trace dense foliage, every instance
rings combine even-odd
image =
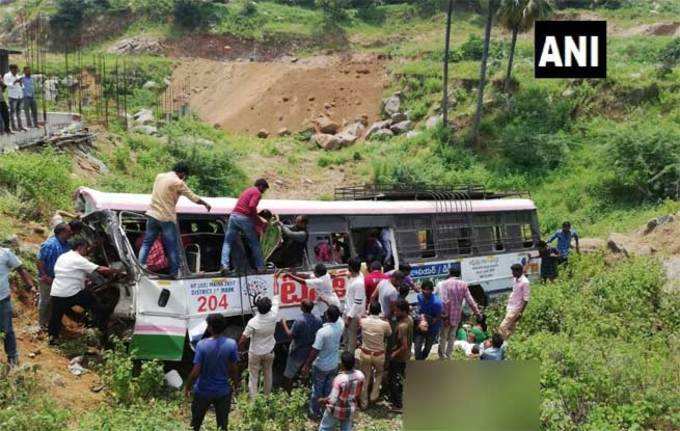
[[[665,281],[660,263],[646,259],[627,259],[608,264],[603,255],[596,254],[573,259],[556,283],[533,285],[532,299],[510,343],[509,356],[513,359],[538,360],[541,372],[542,420],[544,429],[563,430],[676,429],[680,424],[676,408],[680,400],[677,389],[680,364],[677,360],[680,347],[678,336],[680,329],[680,297],[663,289]]]

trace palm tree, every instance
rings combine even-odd
[[[498,11],[499,22],[504,27],[512,32],[510,50],[508,63],[504,86],[504,91],[508,93],[512,71],[515,50],[518,33],[525,32],[532,28],[536,20],[547,17],[551,13],[552,9],[549,0],[503,0]]]
[[[474,145],[477,141],[482,112],[484,90],[486,83],[487,66],[491,31],[494,16],[499,4],[499,0],[486,0],[486,9],[487,15],[486,19],[484,43],[480,71],[480,77],[477,98],[477,107],[471,134],[471,140]]]
[[[444,67],[443,72],[443,98],[442,102],[443,120],[444,127],[448,127],[448,104],[449,106],[448,89],[449,61],[450,41],[451,23],[452,19],[453,5],[454,0],[449,0],[447,15],[447,19],[445,37]]]

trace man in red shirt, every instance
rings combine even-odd
[[[247,242],[252,255],[252,263],[258,271],[264,270],[264,260],[260,243],[255,227],[259,221],[257,207],[260,201],[262,194],[270,187],[265,179],[259,179],[255,181],[254,186],[248,188],[241,193],[236,204],[229,217],[227,231],[225,236],[222,250],[221,261],[222,271],[226,273],[230,267],[230,257],[231,249],[241,233],[245,236]]]
[[[382,272],[382,266],[380,262],[376,260],[371,263],[370,268],[370,272],[364,276],[364,281],[367,301],[366,302],[366,306],[367,310],[370,302],[370,299],[378,284],[383,280],[390,277]]]

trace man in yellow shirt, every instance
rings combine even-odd
[[[170,263],[170,276],[176,276],[179,268],[179,257],[178,253],[179,241],[176,223],[176,212],[175,208],[180,196],[184,196],[193,202],[205,206],[209,212],[212,207],[188,188],[185,181],[189,174],[189,170],[186,162],[178,162],[170,172],[158,174],[155,180],[149,209],[146,213],[147,219],[145,234],[139,254],[139,262],[145,268],[150,250],[159,234],[161,234],[164,248]]]

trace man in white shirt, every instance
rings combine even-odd
[[[398,289],[402,284],[404,279],[404,275],[401,271],[397,270],[392,272],[389,279],[380,281],[376,289],[372,295],[371,301],[378,300],[380,303],[382,309],[383,315],[387,321],[390,321],[396,307],[396,303],[399,298],[399,293]]]
[[[348,268],[350,272],[349,284],[346,291],[344,313],[345,325],[345,329],[343,337],[345,344],[345,351],[353,353],[356,349],[359,320],[364,314],[366,306],[366,294],[363,274],[361,272],[361,261],[357,256],[348,261]]]
[[[22,103],[23,97],[22,78],[19,74],[19,70],[17,64],[11,64],[9,67],[9,71],[4,75],[3,80],[8,87],[9,105],[9,112],[11,127],[14,131],[21,130],[28,130],[23,127],[21,117]]]
[[[278,320],[277,316],[280,304],[280,295],[274,295],[273,300],[267,297],[261,297],[257,299],[255,304],[257,309],[256,315],[249,320],[239,342],[239,350],[244,350],[248,339],[250,339],[250,344],[248,352],[249,385],[249,393],[251,400],[258,393],[259,374],[262,369],[264,376],[264,395],[269,395],[272,388],[272,369],[274,357],[274,348],[276,343],[274,335]]]
[[[56,344],[59,337],[62,325],[62,318],[65,312],[73,306],[78,305],[91,312],[100,330],[104,331],[106,322],[103,321],[99,308],[91,292],[84,291],[87,277],[95,272],[107,277],[115,276],[120,271],[107,267],[98,265],[86,259],[90,246],[86,240],[78,240],[73,245],[71,250],[59,256],[54,267],[54,278],[50,292],[52,307],[48,331],[51,345]]]
[[[315,305],[312,314],[320,318],[323,316],[330,305],[334,305],[340,308],[340,302],[338,297],[333,288],[332,279],[324,264],[320,263],[314,267],[314,277],[304,274],[289,274],[290,277],[301,283],[305,283],[308,288],[313,288],[315,292],[316,297],[314,301]]]

